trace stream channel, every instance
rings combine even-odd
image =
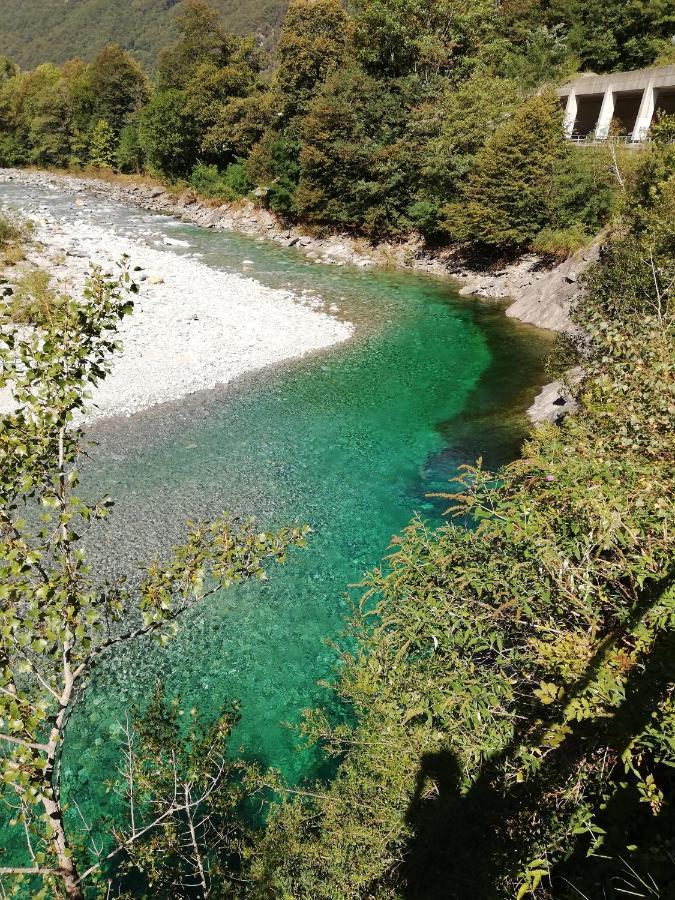
[[[246,273],[265,284],[319,296],[357,326],[354,338],[325,352],[250,375],[233,384],[128,418],[111,420],[92,428],[93,445],[84,468],[82,491],[111,495],[117,504],[111,521],[89,544],[94,563],[107,574],[137,571],[143,560],[164,554],[184,533],[184,521],[218,514],[222,510],[255,515],[265,529],[297,520],[312,526],[308,548],[291,554],[285,567],[271,569],[269,581],[241,586],[216,596],[184,619],[178,635],[164,651],[152,643],[136,642],[101,665],[76,716],[64,760],[65,782],[83,810],[95,820],[110,804],[102,786],[119,760],[120,724],[127,708],[148,698],[158,680],[186,711],[194,707],[208,719],[234,698],[241,703],[241,720],[233,735],[232,750],[279,770],[293,783],[320,773],[315,754],[303,748],[293,728],[306,708],[334,703],[330,691],[317,682],[334,676],[336,652],[326,641],[339,635],[349,614],[349,588],[382,559],[391,538],[417,513],[439,523],[447,502],[428,498],[429,492],[447,490],[459,466],[481,457],[492,468],[517,457],[528,427],[524,412],[544,380],[543,362],[551,340],[548,334],[504,317],[503,304],[460,298],[449,281],[400,271],[327,266],[310,262],[301,252],[240,234],[208,231],[165,217],[86,197],[86,211],[76,208],[74,194],[14,183],[0,186],[0,200],[29,214],[42,208],[66,224],[81,215],[133,238],[155,242],[167,235],[190,245],[165,247],[167,253],[201,254],[202,262],[229,272]]]

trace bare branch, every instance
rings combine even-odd
[[[0,876],[5,875],[12,875],[16,876],[25,875],[42,875],[46,876],[53,875],[60,875],[59,871],[54,869],[37,866],[31,867],[0,867]]]
[[[197,839],[192,812],[190,797],[190,784],[185,782],[184,787],[185,809],[191,843],[198,871],[200,884],[203,892],[204,897],[208,897],[209,891],[207,884],[202,857]]]
[[[33,743],[20,738],[2,733],[0,733],[0,739],[13,744],[21,746],[41,752],[48,752],[48,746],[43,744]]]

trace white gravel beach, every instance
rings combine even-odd
[[[155,249],[142,240],[135,240],[82,219],[62,225],[45,212],[32,216],[39,260],[64,290],[80,291],[92,261],[109,271],[126,253],[132,266],[143,270],[135,273],[141,286],[133,314],[123,322],[119,334],[124,350],[115,358],[111,375],[94,391],[89,421],[134,413],[160,403],[179,400],[192,393],[225,384],[242,375],[288,359],[300,357],[349,339],[355,328],[321,310],[323,301],[268,287],[254,279],[217,270],[189,256]],[[10,397],[0,395],[0,411],[9,407]]]

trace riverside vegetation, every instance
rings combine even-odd
[[[23,873],[0,857],[5,892],[42,896],[377,898],[670,897],[675,890],[675,591],[673,587],[673,285],[675,281],[675,153],[671,120],[656,124],[651,145],[629,159],[566,148],[557,101],[539,85],[563,75],[574,53],[607,69],[631,61],[637,45],[617,27],[604,44],[549,26],[540,6],[393,2],[358,2],[350,13],[329,0],[297,0],[291,4],[272,73],[267,75],[252,42],[226,35],[203,3],[188,5],[181,41],[161,58],[154,92],[137,66],[117,48],[107,48],[96,61],[20,73],[7,64],[0,97],[0,158],[11,164],[69,165],[96,162],[134,171],[147,166],[225,198],[258,188],[262,199],[284,215],[380,237],[420,228],[430,241],[454,239],[504,254],[543,244],[555,252],[609,224],[605,251],[587,276],[574,314],[581,336],[562,345],[552,366],[584,362],[578,414],[533,432],[518,461],[495,473],[471,465],[447,499],[453,518],[435,531],[416,518],[361,587],[335,687],[353,716],[338,726],[319,710],[308,711],[303,731],[335,760],[332,780],[290,791],[277,776],[229,760],[226,746],[237,708],[205,727],[196,709],[186,727],[171,700],[158,693],[147,710],[130,710],[115,788],[124,800],[125,817],[109,824],[110,845],[91,847],[87,827],[61,808],[59,760],[73,707],[100,655],[146,631],[166,641],[182,611],[236,578],[264,575],[263,559],[284,559],[287,546],[303,542],[302,528],[261,535],[251,524],[226,520],[195,527],[167,566],[152,565],[140,588],[99,584],[78,549],[81,532],[109,513],[109,500],[91,505],[73,497],[82,434],[66,425],[86,400],[87,384],[103,377],[115,342],[108,332],[128,309],[130,282],[94,274],[85,298],[64,300],[31,331],[3,328],[3,379],[14,381],[20,408],[1,421],[0,727],[8,827],[25,848]],[[100,84],[113,92],[85,90],[106,56],[117,61]],[[73,118],[75,84],[90,97],[87,117]],[[21,235],[0,225],[0,251],[18,243]],[[660,53],[657,27],[639,52]]]

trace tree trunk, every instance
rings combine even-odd
[[[52,845],[58,862],[59,874],[63,881],[67,897],[77,900],[84,900],[84,894],[79,883],[79,875],[69,847],[62,810],[59,771],[57,765],[57,752],[63,738],[62,732],[66,711],[71,700],[75,681],[70,664],[71,641],[65,641],[63,649],[63,688],[59,701],[59,708],[46,750],[46,764],[44,772],[44,781],[46,789],[42,797],[43,806],[49,818],[52,834]],[[62,448],[58,460],[62,463]]]
[[[62,878],[67,896],[73,900],[84,900],[84,895],[79,883],[77,868],[70,854],[60,805],[57,801],[43,796],[43,805],[48,815],[52,832],[52,843],[58,863],[60,877]]]

